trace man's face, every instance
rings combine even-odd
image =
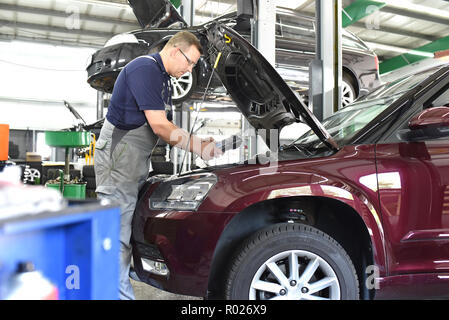
[[[187,50],[177,47],[175,49],[175,55],[176,63],[174,69],[174,74],[171,75],[178,78],[187,72],[192,72],[192,70],[198,61],[200,57],[200,53],[196,47],[192,45]]]

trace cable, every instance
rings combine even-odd
[[[196,124],[198,118],[199,112],[202,108],[202,106],[205,100],[207,91],[208,91],[214,72],[217,66],[222,54],[220,51],[218,54],[210,76],[205,90],[202,99],[200,106],[197,108],[194,122],[190,130],[189,136],[185,152],[183,159],[181,163],[180,170],[178,176],[182,173],[182,169],[187,155],[189,152],[190,141],[193,133],[193,130]]]
[[[83,72],[86,70],[78,69],[79,70],[71,69],[57,69],[38,67],[29,65],[21,64],[5,60],[1,59],[0,58],[0,62],[1,62],[13,65],[29,68],[41,70],[52,71],[72,72]]]
[[[46,31],[41,33],[41,32],[32,31],[31,32],[29,28],[19,27],[15,26],[17,25],[11,25],[10,27],[10,23],[7,23],[3,25],[0,25],[0,27],[5,27],[19,30],[19,31],[33,35],[45,37],[48,36],[48,32],[61,33],[60,31]],[[85,35],[81,34],[78,36],[81,36],[91,41],[94,40],[102,40],[107,39],[107,37],[95,36]],[[52,39],[61,40],[61,41],[69,39],[70,40],[76,40],[79,38],[77,37],[70,37],[72,38],[65,37],[61,37],[53,36]],[[67,29],[67,34],[70,34],[70,29]]]

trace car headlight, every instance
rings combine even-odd
[[[205,198],[210,190],[217,183],[217,177],[213,174],[203,174],[199,175],[195,175],[163,181],[159,185],[150,197],[149,202],[150,209],[157,210],[161,210],[166,209],[194,211],[198,209],[199,206]]]

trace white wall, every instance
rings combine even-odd
[[[88,123],[96,121],[96,90],[92,89],[86,82],[87,76],[86,68],[88,59],[97,49],[56,46],[52,45],[17,41],[6,42],[0,42],[0,123],[8,123],[11,129],[50,129],[55,130],[70,127],[75,123],[75,118],[64,105],[62,101],[67,100]]]

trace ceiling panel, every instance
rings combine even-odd
[[[52,43],[60,42],[66,44],[100,47],[109,39],[111,35],[138,29],[139,26],[133,13],[126,0],[0,0],[0,39],[46,40]],[[383,45],[383,49],[374,48],[381,61],[399,54],[397,50],[408,49],[414,49],[449,35],[449,1],[437,0],[378,0],[387,3],[381,10],[357,22],[347,28],[364,40],[373,44]],[[236,0],[195,0],[196,22],[205,22],[219,15],[236,9]],[[294,6],[303,14],[314,15],[315,7],[315,0],[288,0],[285,5]],[[80,30],[68,30],[66,24],[79,13],[80,19]],[[380,30],[368,30],[366,27],[374,18],[378,19]],[[342,7],[344,8],[360,0],[342,0]],[[388,51],[386,45],[390,46]]]

